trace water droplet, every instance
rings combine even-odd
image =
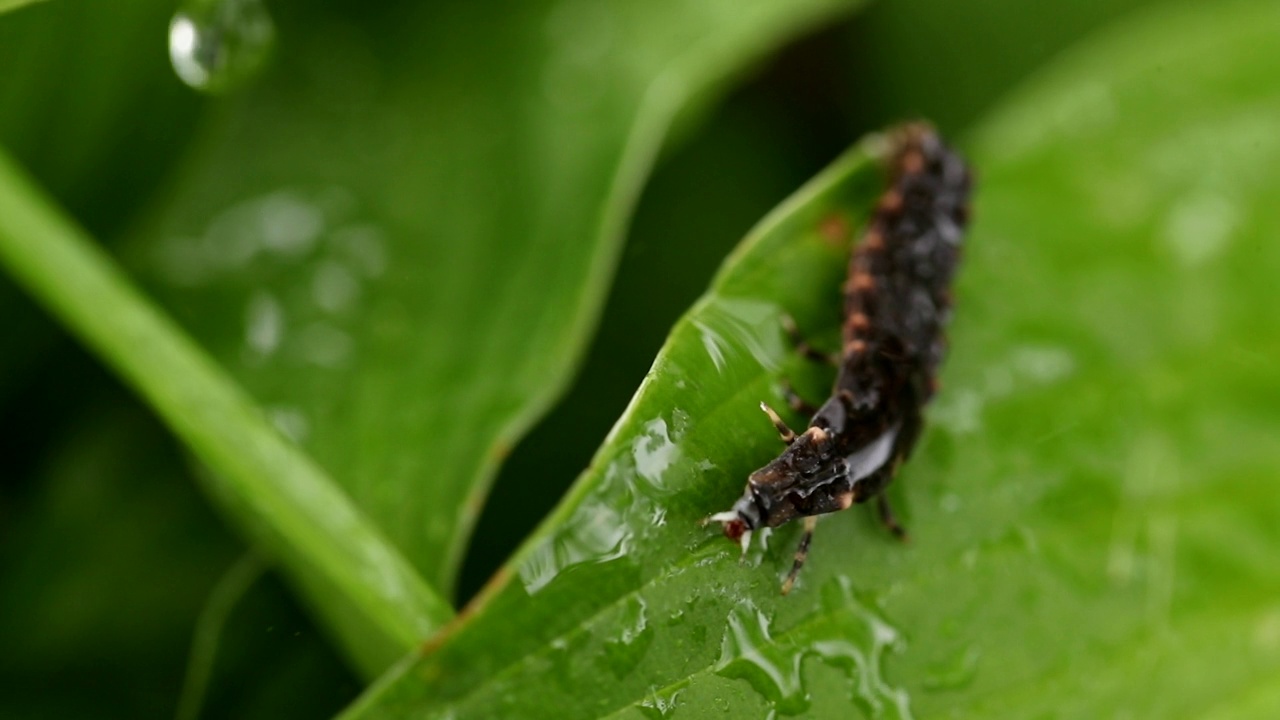
[[[1225,196],[1209,192],[1196,194],[1178,201],[1166,221],[1165,239],[1176,257],[1187,267],[1197,266],[1221,253],[1226,246],[1239,221],[1239,212],[1234,204]]]
[[[741,356],[744,352],[762,367],[773,373],[788,356],[789,346],[784,342],[780,308],[772,303],[742,299],[722,299],[703,308],[702,319],[694,323],[715,366],[718,371],[736,363],[726,361],[730,354]]]
[[[977,645],[969,644],[962,648],[953,656],[931,667],[922,683],[927,690],[938,691],[955,690],[962,689],[971,684],[977,673],[981,654],[980,650]]]
[[[773,709],[786,715],[795,715],[808,710],[810,699],[801,677],[801,665],[805,654],[803,649],[782,646],[774,642],[770,634],[770,621],[754,604],[747,602],[736,607],[730,615],[722,644],[721,658],[716,666],[716,673],[726,677],[746,680],[754,690],[771,703]]]
[[[947,513],[956,513],[963,505],[963,499],[957,494],[952,492],[948,492],[941,498],[940,505],[941,509]]]
[[[310,421],[300,408],[289,406],[273,406],[266,409],[267,417],[277,430],[296,443],[303,443],[310,434]]]
[[[228,274],[242,276],[245,269],[252,266],[262,269],[299,263],[313,254],[326,231],[328,221],[324,209],[310,199],[305,192],[287,188],[239,201],[217,213],[200,234],[168,238],[157,250],[158,270],[167,281],[194,286],[221,279]]]
[[[347,258],[353,266],[360,270],[367,278],[378,278],[385,272],[387,264],[386,241],[381,231],[374,225],[353,225],[333,229],[331,240],[335,248]]]
[[[1063,380],[1075,371],[1076,361],[1072,353],[1062,347],[1040,346],[1022,346],[1013,351],[1010,364],[1017,372],[1020,378],[1035,384],[1051,384]]]
[[[964,388],[957,388],[941,395],[929,412],[930,422],[951,432],[956,435],[966,435],[975,433],[982,428],[982,417],[985,402],[982,395],[972,389]]]
[[[882,667],[883,657],[888,650],[900,648],[902,642],[900,633],[874,608],[874,604],[860,599],[847,578],[839,577],[822,587],[822,604],[829,617],[810,644],[813,653],[826,663],[845,671],[853,684],[852,699],[868,718],[911,719],[909,696],[904,689],[892,686],[884,677]],[[830,631],[830,637],[821,637],[821,630]]]
[[[625,556],[633,539],[625,514],[638,504],[629,488],[621,488],[623,470],[617,466],[610,466],[599,486],[575,511],[557,531],[554,536],[545,539],[520,563],[519,572],[525,591],[532,595],[540,591],[563,571],[580,564],[608,562]]]
[[[662,418],[654,418],[645,424],[643,433],[637,436],[632,446],[632,455],[636,471],[653,489],[659,492],[666,490],[664,486],[664,475],[669,467],[680,458],[680,449],[677,438],[671,437],[666,420]]]
[[[713,703],[717,708],[723,712],[727,712],[730,710],[731,706],[729,702],[726,698],[720,696],[714,697]]]
[[[633,595],[626,603],[619,621],[621,629],[617,637],[606,641],[604,647],[605,652],[604,657],[611,671],[619,678],[625,677],[631,673],[647,651],[654,637],[654,630],[648,625],[646,615],[646,605],[643,600]]]
[[[303,358],[309,362],[318,366],[333,369],[344,366],[354,351],[354,341],[347,333],[327,323],[317,322],[302,329],[297,336],[297,348]]]
[[[638,708],[645,717],[656,720],[669,717],[675,712],[678,698],[684,688],[678,688],[674,690],[669,689],[661,693],[655,688],[651,688],[649,695],[639,703]]]
[[[173,17],[169,29],[169,49],[172,66],[180,79],[191,87],[205,92],[216,93],[228,90],[243,82],[263,66],[273,44],[275,32],[272,20],[261,0],[187,0]]]
[[[715,330],[699,320],[694,320],[693,324],[698,330],[704,347],[717,371],[723,371],[726,362],[725,357],[725,348],[726,342]]]
[[[253,209],[259,228],[261,246],[266,251],[282,257],[297,258],[308,254],[315,246],[326,225],[322,209],[298,193],[282,191],[267,195],[257,200]]]
[[[1274,606],[1261,613],[1255,620],[1253,639],[1255,646],[1265,651],[1272,652],[1280,648],[1280,607]]]
[[[271,294],[259,292],[251,296],[246,313],[245,343],[248,349],[253,355],[262,358],[269,356],[279,347],[283,335],[285,322],[283,311],[279,302]]]
[[[313,299],[319,307],[331,313],[338,313],[350,307],[360,292],[360,287],[354,275],[343,265],[336,262],[328,261],[321,264],[316,270],[312,284]]]

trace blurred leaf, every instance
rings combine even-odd
[[[127,718],[171,716],[175,708],[193,621],[219,573],[242,549],[191,484],[183,459],[164,428],[119,391],[93,393],[86,410],[62,419],[67,433],[40,462],[31,496],[3,497],[0,527],[0,632],[6,650],[0,657],[4,689],[0,696],[0,716]],[[356,694],[358,686],[278,582],[266,581],[236,607],[231,626],[222,640],[215,687],[233,689],[235,713],[224,712],[226,701],[215,702],[202,717],[262,717],[287,703],[300,716],[330,713]],[[7,465],[3,490],[11,490],[13,478]]]
[[[452,614],[343,493],[307,456],[272,430],[260,409],[165,316],[138,293],[107,256],[54,208],[7,157],[0,155],[0,260],[18,281],[130,383],[215,474],[209,474],[213,491],[237,513],[297,578],[327,588],[370,633],[363,644],[370,657],[405,650],[436,628]]]
[[[850,0],[667,2],[573,0],[491,8],[471,3],[428,4],[370,11],[361,5],[340,18],[312,5],[279,7],[277,64],[258,87],[224,104],[154,229],[153,238],[134,257],[194,333],[227,362],[287,430],[302,441],[435,586],[450,594],[463,550],[495,469],[509,447],[562,391],[599,313],[631,206],[675,115],[780,42],[854,4]]]
[[[843,39],[848,67],[860,93],[837,100],[859,119],[875,126],[905,117],[926,116],[943,127],[957,129],[970,127],[1015,85],[1086,34],[1140,7],[1166,3],[1170,0],[1076,0],[1053,3],[1029,3],[1018,0],[989,0],[979,3],[958,3],[947,0],[909,0],[875,3],[852,24],[852,31]]]
[[[17,9],[21,7],[43,1],[44,0],[0,0],[0,13],[2,13]]]
[[[234,557],[235,545],[199,497],[184,486],[181,458],[136,406],[107,410],[100,406],[72,422],[65,438],[38,467],[39,485],[25,501],[6,508],[0,536],[0,633],[6,649],[0,656],[0,673],[6,680],[0,711],[6,717],[73,716],[134,717],[172,712],[181,671],[174,663],[187,645],[190,623],[219,567]],[[87,681],[98,689],[95,697],[57,691],[74,679]]]
[[[164,40],[174,0],[140,0],[124,3],[46,2],[0,18],[0,142],[79,223],[105,244],[112,245],[180,155],[193,132],[200,100],[177,81],[168,63]],[[55,325],[15,288],[7,277],[0,277],[0,327],[19,342],[8,343],[0,357],[0,401],[39,387],[50,372],[50,355],[65,351],[65,344]],[[32,418],[28,407],[23,413],[24,428],[44,428],[41,417]]]
[[[728,262],[712,290],[676,328],[639,393],[569,497],[449,633],[413,662],[389,674],[350,711],[349,716],[627,718],[785,715],[895,717],[1275,716],[1280,678],[1280,507],[1270,490],[1278,466],[1280,319],[1270,299],[1280,260],[1280,87],[1273,81],[1280,62],[1280,10],[1267,2],[1162,11],[1119,26],[1056,65],[982,128],[971,151],[982,182],[969,254],[960,280],[952,356],[923,446],[890,491],[914,534],[910,547],[893,543],[866,512],[845,512],[822,523],[796,593],[778,596],[799,528],[782,528],[741,567],[733,547],[696,521],[734,501],[746,475],[778,450],[755,402],[778,399],[777,376],[788,376],[811,395],[830,379],[789,358],[776,324],[783,307],[820,338],[834,331],[841,261],[815,230],[833,203],[855,224],[872,191],[850,186],[867,171],[856,154],[786,206]]]
[[[122,4],[50,2],[0,20],[0,138],[16,159],[94,235],[109,243],[148,199],[163,176],[175,165],[196,129],[195,120],[203,102],[177,81],[169,64],[165,41],[174,0],[139,0]]]

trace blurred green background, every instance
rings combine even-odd
[[[195,477],[194,465],[150,411],[5,277],[0,275],[0,413],[3,472],[0,502],[0,714],[9,717],[137,717],[169,714],[177,707],[198,618],[226,612],[201,717],[314,717],[339,711],[365,686],[282,581],[269,569],[225,609],[209,600],[235,579],[248,547],[209,507]],[[469,599],[570,486],[626,405],[676,318],[702,293],[716,267],[752,224],[861,135],[907,117],[929,117],[951,137],[964,138],[994,104],[1070,45],[1151,1],[953,3],[940,0],[876,2],[825,21],[743,71],[721,97],[681,118],[639,200],[599,323],[571,389],[508,455],[475,528],[454,596]],[[379,45],[382,33],[406,35],[440,17],[437,39],[461,13],[450,2],[411,11],[396,4],[335,3],[321,12],[299,2],[270,2],[281,40],[262,75],[220,97],[203,96],[180,83],[169,64],[166,43],[172,3],[93,4],[52,0],[0,14],[0,142],[79,223],[134,270],[140,262],[128,248],[169,214],[177,181],[234,189],[243,178],[209,160],[206,138],[228,128],[271,126],[295,99],[239,104],[235,98],[290,67],[296,36]],[[432,96],[426,82],[450,84],[456,67],[507,62],[463,43],[440,50],[436,72],[425,79],[370,63],[344,81],[376,86],[381,93]],[[320,131],[362,123],[412,133],[415,117],[377,117],[384,104],[353,108],[303,107]],[[154,290],[185,323],[203,312],[208,325],[239,324],[243,310],[184,307],[181,293]],[[513,3],[499,10],[474,12],[495,28],[543,16],[545,3]],[[500,96],[508,87],[479,88],[472,92]],[[309,161],[324,174],[324,154]]]

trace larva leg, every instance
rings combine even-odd
[[[901,525],[893,512],[887,497],[883,493],[877,497],[877,510],[881,523],[898,539],[905,542],[910,539],[905,528]]]
[[[818,412],[818,408],[804,399],[796,392],[789,382],[784,379],[781,381],[782,387],[782,393],[790,408],[795,412],[803,414],[807,416],[811,416]]]
[[[787,595],[791,590],[798,574],[806,562],[809,548],[817,522],[817,516],[804,517],[804,531],[797,549],[792,567],[781,587],[782,594]]]
[[[808,359],[835,367],[839,366],[841,359],[838,355],[823,352],[815,348],[804,339],[791,315],[784,314],[781,319],[782,326],[797,352]]]

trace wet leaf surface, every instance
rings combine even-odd
[[[844,252],[830,238],[857,226],[880,181],[873,166],[855,153],[783,207],[729,260],[707,296],[678,324],[637,396],[568,498],[452,629],[374,687],[349,713],[351,717],[762,717],[766,716],[863,717],[1189,716],[1270,717],[1280,705],[1280,572],[1273,560],[1280,537],[1280,507],[1271,488],[1280,456],[1274,435],[1280,404],[1274,359],[1280,351],[1280,322],[1268,297],[1279,268],[1280,95],[1274,82],[1280,13],[1266,3],[1151,13],[1084,44],[1009,101],[965,146],[981,176],[976,219],[959,285],[952,353],[922,446],[889,492],[914,537],[907,547],[892,541],[860,507],[821,522],[802,582],[789,598],[778,594],[799,530],[783,527],[739,564],[736,549],[698,520],[733,503],[747,474],[777,452],[777,439],[755,404],[780,401],[779,379],[790,378],[806,395],[818,396],[831,378],[791,356],[777,322],[784,308],[820,343],[834,341]]]

